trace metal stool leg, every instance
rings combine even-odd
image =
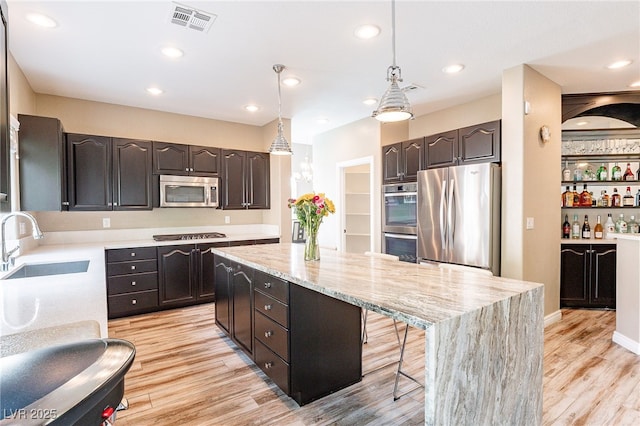
[[[367,344],[368,338],[366,327],[367,320],[368,314],[368,310],[364,309],[361,309],[361,313],[363,320],[363,326],[361,340],[362,345]],[[373,372],[380,370],[384,368],[398,363],[398,361],[393,361],[388,363],[387,363],[372,369],[366,372],[363,372],[362,377]],[[393,319],[393,323],[399,347],[401,346],[400,336],[397,324],[397,320]]]
[[[410,325],[406,324],[403,342],[401,347],[401,351],[400,358],[398,364],[398,369],[396,374],[394,387],[393,394],[394,401],[398,400],[401,397],[409,393],[424,387],[425,386],[413,377],[402,371],[402,366],[404,357],[404,353],[408,334],[409,326]],[[398,394],[398,390],[399,380],[401,375],[413,381],[417,386],[399,395]]]

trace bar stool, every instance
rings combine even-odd
[[[409,325],[407,323],[405,330],[403,341],[401,347],[401,353],[396,374],[393,395],[394,401],[407,394],[424,387],[424,384],[420,383],[417,379],[411,376],[402,370],[402,364],[403,366],[405,348],[409,329]],[[493,276],[492,272],[488,270],[467,266],[454,264],[440,263],[439,262],[438,267],[443,270],[449,270],[472,273],[479,274],[477,275]],[[398,388],[400,376],[402,376],[414,382],[416,386],[407,391],[403,392],[402,394],[398,394]]]
[[[362,346],[368,342],[367,325],[368,309],[361,309],[361,313],[363,322],[361,341]],[[363,253],[367,256],[394,261],[399,261],[399,257],[394,255],[389,254],[367,251]],[[395,361],[377,367],[362,374],[363,378],[367,374],[368,374],[386,367],[398,363]],[[393,323],[398,343],[400,347],[400,336],[399,331],[397,325],[397,321],[393,318]]]

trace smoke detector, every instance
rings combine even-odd
[[[204,33],[208,32],[217,17],[217,15],[210,13],[177,3],[172,3],[171,14],[170,12],[169,22],[185,28],[196,30]]]
[[[421,90],[424,88],[416,84],[411,84],[401,88],[402,92],[407,93],[412,92],[417,90]]]

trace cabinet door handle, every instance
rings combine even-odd
[[[136,281],[132,281],[131,284],[133,286],[137,285],[136,284]]]
[[[136,305],[137,304],[137,300],[135,299],[132,300],[132,305]]]
[[[264,306],[264,310],[268,311],[272,309],[272,305],[270,304],[268,304]]]
[[[266,331],[264,334],[266,338],[268,338],[272,336],[273,334],[273,332],[269,330],[270,331]]]
[[[273,362],[266,362],[264,365],[265,369],[269,369],[273,367]]]
[[[269,282],[265,282],[264,285],[264,287],[268,289],[269,288],[271,288],[272,284]]]

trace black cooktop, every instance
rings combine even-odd
[[[226,238],[225,234],[217,232],[206,232],[204,233],[197,233],[175,234],[153,235],[153,239],[156,241],[165,241],[188,240],[211,239],[214,238]]]

